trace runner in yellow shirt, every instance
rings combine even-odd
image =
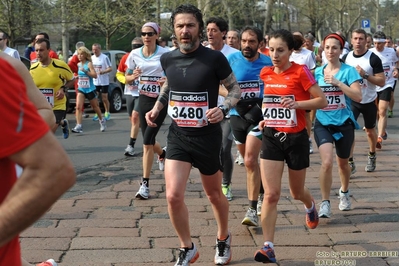
[[[63,61],[49,57],[50,47],[50,43],[48,39],[38,39],[35,43],[35,50],[38,60],[39,61],[31,65],[30,73],[36,85],[41,91],[52,107],[56,120],[56,124],[51,128],[54,134],[60,124],[62,128],[64,140],[68,138],[70,132],[68,120],[66,119],[66,88],[74,86],[73,74],[68,65]]]

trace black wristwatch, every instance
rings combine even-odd
[[[228,113],[229,109],[224,105],[221,105],[217,107],[222,110],[224,116],[226,116]]]
[[[366,71],[365,74],[363,76],[364,79],[368,79],[369,75]]]

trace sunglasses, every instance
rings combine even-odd
[[[0,41],[4,40],[2,39],[4,38],[0,38]]]
[[[155,32],[141,32],[141,36],[143,36],[143,37],[147,35],[147,36],[151,37],[155,35]]]
[[[141,47],[144,45],[142,44],[132,44],[132,49],[136,49]]]

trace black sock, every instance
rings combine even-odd
[[[375,156],[376,152],[373,152],[369,151],[369,156]]]
[[[257,208],[257,202],[259,201],[255,200],[257,201],[253,201],[249,200],[249,206],[254,209],[256,210]]]
[[[149,178],[144,178],[143,176],[142,181],[142,183],[146,185],[148,188],[149,186]]]
[[[130,144],[133,148],[134,147],[136,140],[135,138],[130,138],[129,146]]]
[[[353,162],[353,157],[350,157],[349,160],[349,162]]]
[[[341,190],[341,193],[348,193],[348,190],[345,192]]]

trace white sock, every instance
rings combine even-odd
[[[306,207],[305,205],[305,209],[307,212],[308,213],[312,212],[312,211],[314,207],[314,203],[312,200],[312,205],[310,209],[306,208]]]
[[[274,248],[274,247],[273,243],[269,241],[265,241],[264,243],[265,247],[267,244],[270,248]]]

